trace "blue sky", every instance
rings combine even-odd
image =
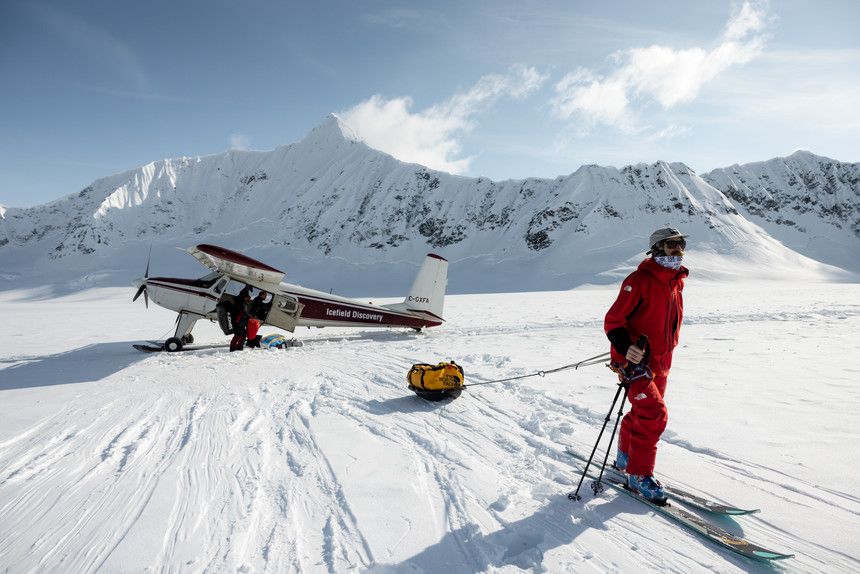
[[[860,2],[787,0],[745,2],[664,0],[659,2],[489,1],[388,2],[384,1],[174,1],[120,2],[104,0],[51,2],[3,0],[0,13],[0,204],[21,207],[39,204],[78,191],[98,178],[164,158],[215,154],[231,148],[265,150],[297,141],[334,111],[371,144],[399,158],[458,173],[500,179],[565,175],[588,163],[618,166],[661,159],[684,162],[699,172],[728,165],[768,159],[804,149],[843,161],[860,162]]]

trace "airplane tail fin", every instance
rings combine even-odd
[[[416,276],[411,288],[403,303],[393,305],[389,307],[412,311],[428,313],[439,319],[443,317],[444,300],[447,284],[448,261],[437,254],[430,253],[426,257]]]

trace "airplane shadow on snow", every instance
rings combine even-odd
[[[125,341],[93,344],[69,351],[48,355],[27,357],[19,359],[5,359],[0,362],[0,367],[4,363],[17,363],[0,371],[0,391],[79,383],[95,382],[118,372],[144,358],[145,354],[131,348],[132,344],[140,341]]]
[[[0,359],[0,391],[6,390],[91,382],[97,381],[116,373],[148,356],[147,354],[132,349],[132,344],[142,342],[135,340],[87,345],[73,350],[48,355]],[[403,340],[417,336],[412,332],[367,332],[337,336],[303,339],[304,343],[312,345],[331,341],[355,340],[378,341]],[[12,363],[12,367],[2,368],[6,364]]]

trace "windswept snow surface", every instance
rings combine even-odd
[[[59,299],[40,299],[32,291],[0,293],[4,324],[0,352],[0,572],[236,571],[241,572],[705,572],[860,572],[860,394],[855,346],[860,328],[860,284],[708,284],[691,279],[686,292],[686,320],[668,389],[670,422],[660,447],[657,471],[661,478],[740,506],[761,508],[761,514],[717,521],[721,526],[797,558],[771,566],[748,561],[704,541],[635,501],[611,491],[573,503],[566,498],[579,477],[564,448],[567,443],[586,449],[595,440],[616,388],[612,374],[601,366],[467,389],[457,401],[426,403],[407,390],[404,376],[412,363],[453,359],[464,366],[468,382],[488,381],[562,366],[607,351],[601,317],[615,295],[615,288],[585,288],[561,292],[451,296],[446,303],[446,325],[420,334],[398,331],[301,330],[302,349],[232,353],[219,349],[177,354],[142,354],[130,344],[167,333],[174,319],[167,311],[131,303],[132,289],[93,289]],[[207,322],[194,331],[198,342],[224,342],[226,338]]]

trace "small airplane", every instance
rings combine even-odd
[[[199,319],[218,321],[223,330],[228,333],[223,303],[233,303],[236,296],[227,291],[231,282],[254,287],[272,296],[268,313],[261,322],[291,332],[298,326],[315,327],[339,326],[360,327],[403,327],[417,330],[441,325],[445,292],[447,285],[448,260],[432,253],[427,255],[406,297],[402,302],[384,305],[375,305],[283,282],[284,272],[235,251],[209,244],[200,244],[185,250],[213,271],[197,279],[150,277],[148,261],[144,277],[133,282],[137,289],[133,302],[143,294],[147,308],[150,297],[156,304],[178,313],[174,335],[163,342],[163,351],[176,352],[193,342],[192,330]]]

